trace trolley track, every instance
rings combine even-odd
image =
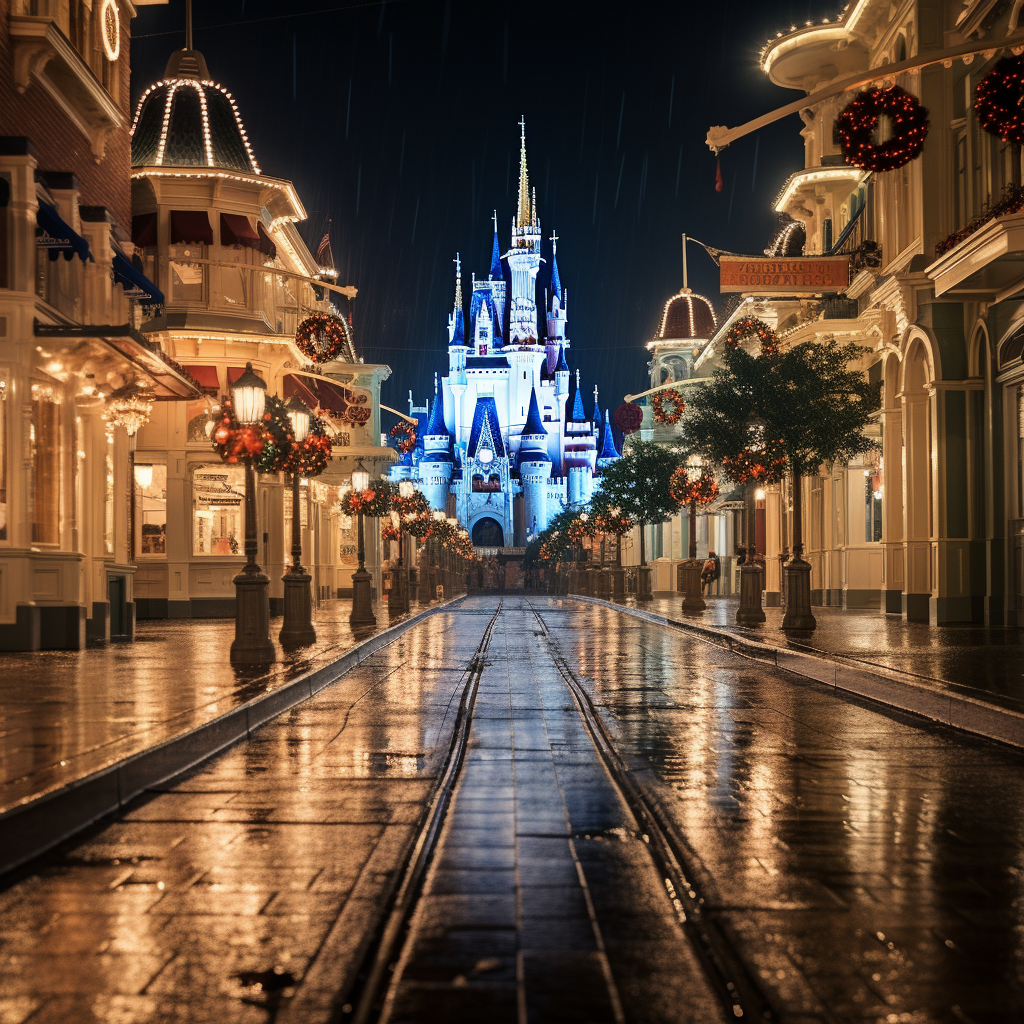
[[[773,1008],[736,949],[710,913],[706,895],[714,885],[656,799],[646,794],[615,747],[611,736],[590,697],[551,636],[546,621],[532,602],[523,600],[537,621],[551,660],[571,694],[582,723],[620,797],[637,822],[648,851],[664,883],[664,890],[711,987],[729,1018],[773,1022],[779,1020]],[[374,1024],[384,1018],[409,945],[416,939],[411,926],[460,776],[469,740],[478,686],[503,600],[488,623],[479,647],[467,669],[467,677],[446,762],[426,816],[403,869],[402,879],[385,919],[370,944],[352,983],[338,996],[333,1020],[342,1024]]]

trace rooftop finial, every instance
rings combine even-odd
[[[495,235],[497,233],[497,227],[496,208],[492,212],[492,221]]]
[[[455,310],[462,310],[461,270],[461,262],[460,255],[458,252],[454,261],[456,269]]]
[[[525,144],[525,118],[521,117],[519,124],[521,129],[521,148],[519,194],[517,220],[517,226],[521,228],[531,224],[530,196]]]
[[[185,49],[189,50],[193,50],[192,15],[192,5],[191,0],[185,0],[186,16],[186,44]]]
[[[683,289],[687,290],[688,286],[687,263],[687,237],[685,233],[682,236],[682,260],[683,282]]]
[[[553,256],[557,251],[557,244],[558,238],[557,233],[553,232],[552,236],[550,238],[552,245],[552,250]]]
[[[580,383],[580,372],[579,368],[577,368],[576,373],[576,386],[578,390]]]

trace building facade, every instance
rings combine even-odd
[[[422,437],[422,447],[391,469],[393,479],[415,479],[435,509],[446,509],[467,529],[478,548],[522,546],[545,529],[551,517],[567,506],[586,503],[597,488],[602,467],[619,456],[606,415],[601,413],[596,387],[592,400],[584,401],[578,369],[574,378],[566,359],[572,345],[567,332],[568,295],[561,283],[557,262],[557,236],[553,235],[551,265],[542,276],[541,229],[535,194],[529,185],[524,125],[522,121],[518,205],[512,221],[510,248],[502,255],[495,215],[491,262],[486,279],[473,278],[468,318],[463,303],[460,259],[456,257],[455,303],[448,321],[448,373],[435,380],[434,396]]]
[[[746,291],[746,308],[776,328],[783,345],[831,337],[863,345],[862,370],[880,386],[880,400],[871,431],[879,445],[877,453],[802,480],[806,555],[813,565],[812,596],[817,603],[878,609],[924,623],[1024,623],[1024,291],[1020,271],[1024,240],[1021,146],[984,131],[974,108],[977,84],[1003,59],[1016,60],[1024,44],[1020,3],[984,1],[857,0],[833,21],[784,33],[766,43],[762,70],[778,85],[809,95],[801,112],[805,165],[786,181],[775,208],[803,230],[803,255],[838,255],[849,260],[849,284],[840,291],[782,296]],[[930,129],[921,154],[895,170],[868,173],[846,162],[834,127],[839,114],[862,87],[897,85],[920,100],[929,113]],[[787,484],[767,490],[767,590],[777,592],[791,534],[792,495]],[[709,362],[728,327],[727,322],[710,345]]]

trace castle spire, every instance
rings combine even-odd
[[[488,279],[498,281],[502,280],[501,258],[498,235],[496,209],[492,216],[494,229],[491,260]]]
[[[458,252],[454,261],[456,268],[456,281],[454,307],[453,312],[449,318],[449,345],[463,345],[465,341],[465,319],[463,309],[461,281],[461,261],[460,256]]]
[[[461,311],[463,307],[462,299],[461,280],[461,262],[460,255],[458,252],[454,261],[456,265],[456,284],[454,310]]]
[[[525,227],[532,224],[532,216],[525,144],[525,117],[521,116],[519,124],[521,129],[521,145],[519,191],[517,219],[517,227]]]

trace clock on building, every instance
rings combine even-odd
[[[101,33],[103,47],[108,60],[112,62],[118,60],[120,44],[120,20],[119,11],[116,0],[104,0],[101,15]]]

